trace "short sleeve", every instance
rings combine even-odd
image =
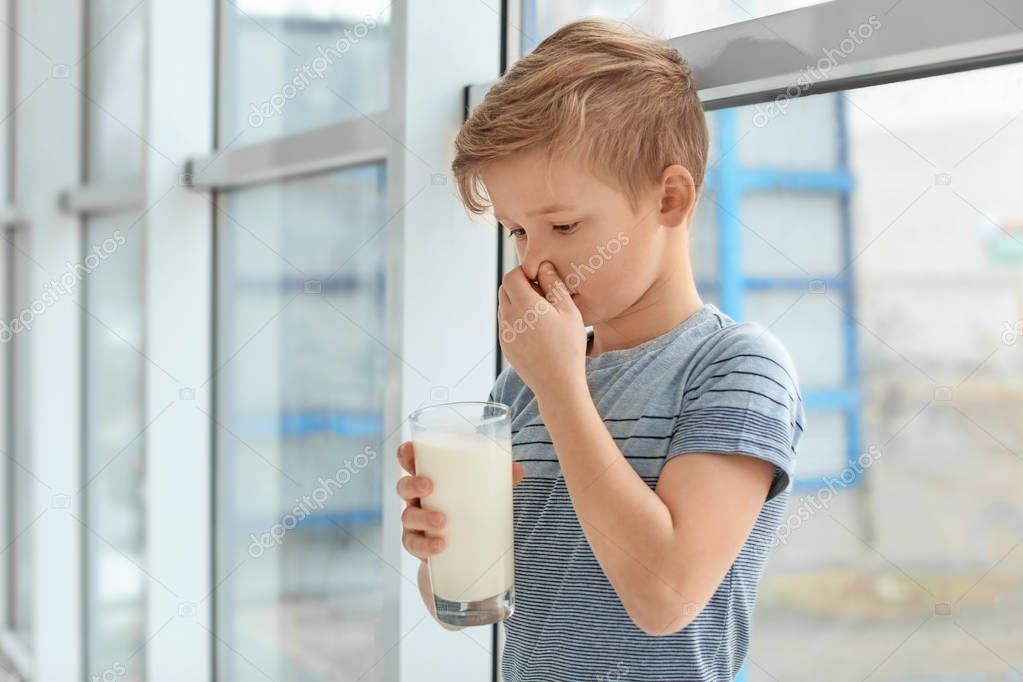
[[[775,465],[775,473],[766,500],[772,499],[787,488],[795,473],[795,456],[805,420],[802,398],[794,365],[786,349],[774,335],[757,323],[739,323],[725,329],[706,351],[697,355],[684,387],[681,410],[673,432],[667,457],[696,452],[738,453],[770,461]]]

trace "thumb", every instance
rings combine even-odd
[[[571,304],[570,294],[565,284],[557,272],[555,266],[548,261],[544,261],[539,267],[538,277],[538,281],[543,290],[548,301],[552,303],[556,308],[563,308],[567,305]]]

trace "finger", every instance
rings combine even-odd
[[[398,460],[401,467],[410,474],[415,474],[414,449],[413,445],[411,441],[405,441],[398,447],[397,454]]]
[[[401,520],[403,527],[411,530],[422,531],[437,531],[443,528],[446,522],[446,516],[441,512],[426,510],[418,506],[410,505],[405,508],[401,515]]]
[[[428,537],[421,531],[404,530],[403,535],[403,545],[408,552],[417,558],[425,561],[430,556],[435,555],[443,551],[445,544],[443,537]]]
[[[513,487],[518,485],[523,479],[525,474],[525,469],[524,465],[519,462],[512,462],[512,475]]]
[[[428,558],[428,554],[424,552],[424,547],[421,540],[425,537],[422,532],[403,529],[402,544],[406,551],[417,558],[424,561]]]
[[[543,294],[555,307],[561,308],[570,301],[570,295],[566,286],[552,263],[546,261],[540,264],[538,275],[538,280],[543,290]]]
[[[410,476],[401,477],[396,484],[396,491],[401,498],[407,501],[412,501],[429,494],[432,490],[432,481],[428,478],[424,476]]]
[[[504,296],[509,302],[513,302],[517,300],[525,300],[526,292],[531,288],[529,280],[521,265],[509,271],[503,278],[501,288],[504,292]]]

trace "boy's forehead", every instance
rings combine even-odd
[[[497,214],[501,215],[502,209],[525,214],[555,206],[575,206],[582,196],[587,196],[597,189],[596,180],[577,160],[570,158],[560,158],[552,160],[548,173],[547,157],[537,153],[520,153],[491,162],[480,174]]]

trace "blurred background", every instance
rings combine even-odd
[[[1023,681],[1023,208],[1019,167],[1023,136],[1023,30],[1019,7],[1007,1],[810,3],[804,0],[598,1],[181,0],[0,0],[0,278],[3,459],[0,463],[0,680],[315,680],[497,679],[501,628],[447,633],[427,617],[414,583],[417,565],[401,552],[393,490],[403,415],[426,402],[482,398],[503,364],[493,330],[499,274],[515,265],[514,250],[485,219],[468,220],[449,178],[450,142],[475,93],[564,23],[585,16],[607,16],[713,55],[713,69],[692,58],[712,133],[710,167],[691,237],[702,297],[736,318],[759,321],[786,342],[799,372],[808,415],[788,517],[764,576],[744,680]],[[822,55],[815,21],[829,4],[857,7],[864,43],[912,42],[904,26],[960,18],[947,39],[993,57],[937,69],[943,50],[917,53],[915,71],[753,102],[709,87],[729,51],[706,45],[761,34],[764,65],[731,64],[738,88],[792,48],[808,68]],[[863,76],[881,66],[835,44]],[[999,39],[959,35],[979,25],[1005,27]]]

